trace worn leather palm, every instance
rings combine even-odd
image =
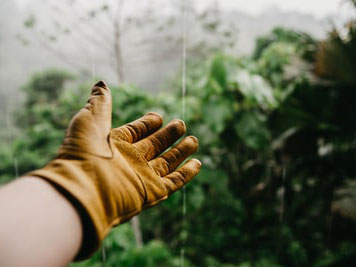
[[[83,239],[81,249],[76,259],[83,259],[88,257],[99,247],[100,243],[112,227],[128,220],[145,208],[152,206],[165,199],[172,193],[178,190],[198,173],[201,165],[199,161],[194,159],[187,162],[181,167],[176,169],[187,157],[196,151],[198,144],[197,139],[192,136],[186,137],[178,145],[160,155],[185,133],[184,121],[174,120],[160,130],[162,119],[157,113],[148,113],[142,118],[118,128],[111,129],[111,123],[112,103],[110,90],[104,82],[100,81],[92,87],[92,92],[87,104],[73,118],[67,130],[65,138],[56,158],[47,164],[44,168],[31,172],[26,176],[35,176],[43,178],[52,184],[66,196],[76,207],[82,219],[83,229]]]

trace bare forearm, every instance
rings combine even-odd
[[[34,177],[24,177],[16,180],[0,188],[0,266],[63,266],[69,263],[75,256],[80,246],[82,236],[81,221],[76,211],[70,202],[59,193],[53,186],[41,179]]]

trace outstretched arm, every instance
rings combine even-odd
[[[184,186],[200,171],[201,163],[195,159],[190,160],[181,166],[185,159],[197,150],[198,142],[194,136],[187,136],[172,148],[167,149],[185,134],[186,128],[182,120],[174,120],[162,127],[162,117],[156,113],[149,113],[135,121],[117,128],[111,128],[111,91],[104,82],[98,82],[93,88],[88,102],[72,120],[66,132],[66,136],[56,158],[50,162],[43,168],[32,172],[0,189],[0,265],[9,266],[62,266],[70,262],[73,258],[80,259],[88,258],[99,246],[111,228],[128,220],[146,208],[153,206]]]

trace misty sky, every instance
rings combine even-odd
[[[347,5],[345,0],[247,0],[218,0],[219,6],[224,9],[237,9],[249,14],[253,15],[257,15],[267,9],[272,7],[276,7],[284,11],[292,11],[311,14],[319,18],[338,13],[343,15],[347,15],[348,11]],[[215,2],[216,0],[194,0],[202,7],[208,5]]]
[[[347,0],[247,0],[194,0],[198,8],[204,8],[217,2],[220,8],[227,10],[228,9],[238,10],[251,15],[257,15],[266,10],[272,8],[277,8],[284,11],[291,11],[309,14],[311,14],[318,18],[323,18],[332,15],[338,15],[342,17],[348,17],[350,14],[350,10],[348,7]],[[32,0],[13,0],[21,7],[23,7],[31,4]],[[157,2],[152,0],[139,0],[143,5],[147,5],[150,1]],[[162,2],[166,2],[168,0],[161,0]],[[193,0],[185,0],[189,2]],[[135,5],[136,9],[137,5]]]

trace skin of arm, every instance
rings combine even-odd
[[[9,266],[13,267],[20,266],[65,266],[72,261],[79,249],[82,238],[82,230],[80,217],[71,203],[49,183],[36,177],[26,177],[26,179],[18,179],[4,186],[0,187],[0,212],[1,216],[0,225],[0,266]]]

